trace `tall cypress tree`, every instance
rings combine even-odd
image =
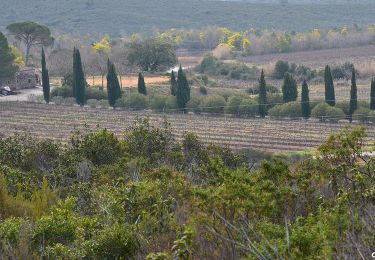
[[[45,102],[48,104],[50,100],[50,90],[49,75],[48,70],[46,66],[45,53],[43,47],[42,50],[42,57],[41,61],[42,69],[42,78],[43,94]]]
[[[298,96],[298,92],[297,85],[296,81],[290,73],[285,73],[283,85],[282,86],[283,100],[285,103],[293,101],[296,101]]]
[[[304,80],[302,86],[301,103],[302,112],[302,116],[306,119],[308,119],[309,118],[311,114],[311,110],[309,96],[309,91],[308,86],[306,80]]]
[[[182,69],[181,64],[180,67],[178,71],[177,84],[177,90],[176,95],[178,107],[184,111],[185,111],[186,105],[187,103],[190,99],[190,87],[187,79],[185,74]]]
[[[335,94],[333,78],[332,76],[330,67],[327,65],[325,68],[324,78],[325,82],[325,102],[331,106],[335,106]]]
[[[76,101],[80,106],[84,106],[86,100],[85,95],[86,89],[85,91],[86,85],[81,59],[81,56],[79,51],[77,48],[75,51],[75,69],[73,74],[74,78],[73,79],[75,91],[75,95]]]
[[[140,73],[139,72],[138,79],[138,91],[140,94],[147,95],[147,91],[146,86],[143,75]]]
[[[119,81],[117,75],[116,69],[114,64],[108,59],[108,62],[107,85],[108,101],[110,106],[114,107],[117,99],[119,99],[121,96],[121,89]]]
[[[171,81],[170,79],[171,83],[170,81],[171,87],[171,95],[176,96],[177,88],[177,82],[174,71],[172,69],[171,76]]]
[[[352,73],[351,83],[350,100],[350,104],[349,111],[350,121],[352,121],[352,116],[354,113],[358,106],[357,101],[357,90],[356,79],[356,75],[355,68],[353,68]]]
[[[0,32],[0,84],[9,80],[13,80],[16,72],[17,72],[18,68],[14,64],[14,60],[15,58],[12,52],[10,47],[9,47],[7,39],[4,34]]]
[[[76,49],[74,46],[73,55],[73,80],[72,89],[73,97],[76,98],[76,82],[75,82],[77,66],[76,61],[77,63],[76,54]]]
[[[259,115],[263,118],[266,116],[267,112],[267,98],[266,83],[265,79],[264,70],[261,71],[261,76],[259,80],[259,101],[258,99],[259,105]]]
[[[375,110],[375,78],[372,78],[371,82],[371,86],[370,101],[370,108],[371,110]]]

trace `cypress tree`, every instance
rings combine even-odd
[[[85,92],[86,84],[81,60],[81,56],[79,51],[77,48],[75,51],[75,69],[73,74],[74,78],[73,78],[75,93],[76,102],[82,107],[85,103]]]
[[[119,81],[117,75],[116,69],[114,64],[108,59],[108,62],[107,85],[108,101],[110,106],[114,107],[117,99],[119,99],[121,96],[121,89]]]
[[[177,90],[176,95],[178,107],[184,111],[185,111],[186,105],[187,103],[190,99],[190,87],[187,80],[186,76],[182,69],[181,64],[180,67],[178,71],[177,82]]]
[[[266,83],[265,79],[264,70],[261,71],[261,76],[259,80],[259,101],[258,99],[259,105],[259,114],[263,119],[266,115],[267,111],[267,98]]]
[[[45,53],[43,47],[42,50],[42,57],[41,61],[42,69],[42,78],[43,94],[45,102],[48,104],[50,100],[50,90],[49,75],[48,70],[46,66]]]
[[[18,68],[14,64],[14,60],[15,58],[12,52],[10,47],[9,47],[7,39],[4,34],[0,32],[0,84],[9,80],[13,80],[16,72],[17,72]]]
[[[147,95],[147,92],[145,83],[143,75],[140,73],[139,72],[138,79],[138,91],[140,94]]]
[[[177,88],[177,82],[174,71],[172,69],[171,78],[171,95],[176,96]]]
[[[75,82],[77,66],[76,61],[77,63],[76,54],[76,49],[74,46],[73,55],[73,80],[72,89],[73,97],[76,98],[76,86]]]
[[[285,73],[283,86],[282,87],[283,99],[284,103],[285,103],[297,100],[298,94],[297,84],[295,80],[291,74],[289,73]]]
[[[331,106],[335,106],[335,94],[333,78],[332,76],[330,67],[327,65],[325,68],[324,78],[325,82],[325,102]]]
[[[302,112],[302,116],[306,119],[308,119],[309,118],[311,114],[311,110],[309,96],[309,91],[308,86],[306,80],[304,80],[302,86],[301,103]]]
[[[353,68],[352,73],[351,84],[350,99],[349,116],[350,116],[349,120],[352,121],[352,116],[357,108],[358,107],[357,100],[357,90],[356,79],[356,75],[355,68]]]
[[[370,101],[370,108],[371,110],[375,110],[375,78],[372,78],[371,82],[371,86]]]

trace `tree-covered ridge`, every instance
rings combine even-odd
[[[7,258],[15,256],[25,259],[44,256],[54,258],[77,259],[119,258],[162,259],[215,259],[220,256],[225,259],[247,258],[252,259],[308,259],[357,258],[370,255],[371,246],[375,243],[373,223],[374,196],[374,159],[364,157],[362,144],[366,136],[364,129],[356,129],[331,136],[319,149],[316,157],[292,164],[274,158],[259,164],[251,164],[251,157],[236,153],[226,148],[214,146],[205,147],[194,135],[186,134],[181,142],[176,142],[166,121],[163,128],[156,128],[150,125],[147,120],[138,120],[125,133],[124,137],[120,139],[106,130],[86,133],[75,133],[68,144],[63,145],[50,140],[37,140],[27,135],[0,138],[0,258]]]
[[[2,14],[0,18],[0,25],[4,25],[21,20],[33,20],[43,23],[57,31],[76,34],[99,34],[106,33],[116,36],[140,32],[145,33],[152,33],[155,29],[164,30],[171,28],[200,28],[210,25],[224,26],[236,30],[246,30],[250,28],[269,29],[277,29],[291,31],[310,30],[314,28],[330,28],[336,26],[349,26],[355,23],[366,25],[373,22],[372,15],[375,9],[375,4],[371,2],[331,2],[321,1],[321,4],[311,3],[292,2],[286,5],[261,3],[252,3],[241,1],[208,1],[192,0],[188,1],[178,0],[172,2],[165,0],[154,1],[148,0],[114,0],[109,3],[97,0],[87,0],[83,1],[67,0],[62,2],[38,0],[28,1],[16,0],[2,6]],[[46,10],[41,16],[40,10]]]

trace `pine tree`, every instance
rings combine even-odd
[[[335,106],[335,94],[333,78],[332,76],[330,67],[327,65],[325,68],[324,78],[325,82],[325,102],[331,106]]]
[[[291,74],[290,73],[286,73],[284,77],[284,82],[282,87],[283,99],[283,100],[285,103],[297,100],[298,94],[297,84],[295,80]]]
[[[176,96],[177,88],[177,82],[174,71],[172,69],[171,78],[171,95]]]
[[[306,80],[304,80],[302,86],[301,103],[302,112],[302,116],[306,119],[307,119],[310,117],[311,113],[310,101],[309,96],[309,91],[308,86]]]
[[[266,83],[265,79],[264,70],[261,71],[261,76],[259,82],[259,114],[263,119],[266,115],[267,111],[267,98]]]
[[[75,68],[73,74],[73,78],[75,93],[76,102],[82,107],[85,103],[85,95],[86,89],[85,91],[86,85],[81,59],[81,56],[79,51],[77,48],[75,51],[75,60],[74,65],[75,63]]]
[[[7,39],[4,35],[4,34],[0,32],[0,85],[2,81],[3,82],[14,79],[16,73],[18,69],[18,67],[14,65],[14,61],[15,57],[12,52],[10,47],[9,47]]]
[[[147,95],[147,91],[146,86],[143,75],[140,73],[139,72],[138,79],[138,91],[140,94]]]
[[[371,83],[371,87],[370,100],[371,98],[370,103],[370,108],[371,110],[375,110],[375,78],[372,78]]]
[[[180,67],[178,71],[177,82],[177,90],[176,95],[178,107],[184,111],[185,111],[186,105],[187,103],[190,99],[190,87],[188,83],[188,81],[185,74],[182,69],[181,64]]]
[[[350,105],[349,109],[350,121],[352,121],[352,116],[357,108],[358,107],[357,98],[357,90],[356,79],[356,75],[355,68],[353,68],[352,73],[351,85],[350,98]]]
[[[49,75],[48,70],[46,66],[45,53],[43,47],[42,50],[42,57],[41,61],[42,69],[42,78],[43,94],[45,102],[48,104],[50,100],[50,90]]]
[[[114,107],[117,99],[119,99],[121,96],[121,89],[119,81],[117,75],[116,69],[114,64],[108,59],[108,64],[107,85],[108,101],[110,106]]]

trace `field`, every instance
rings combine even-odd
[[[261,3],[251,3],[242,1],[194,0],[185,1],[181,0],[170,1],[166,0],[153,1],[147,0],[114,0],[110,1],[88,0],[83,1],[71,0],[60,1],[46,0],[14,0],[10,2],[4,1],[0,18],[0,31],[9,23],[17,21],[28,20],[44,23],[56,32],[97,36],[108,34],[115,37],[136,33],[149,34],[159,30],[165,30],[171,28],[200,28],[212,25],[228,27],[234,30],[248,30],[252,28],[272,30],[274,29],[286,31],[303,31],[318,28],[323,29],[344,26],[350,26],[355,23],[359,25],[367,25],[374,22],[373,16],[375,9],[375,3],[352,1],[343,1],[337,4],[324,1],[305,4],[300,1],[285,5]],[[49,10],[42,14],[40,10]]]
[[[166,118],[170,122],[174,134],[179,140],[187,131],[197,134],[205,144],[215,143],[228,146],[235,149],[254,149],[271,152],[299,151],[316,148],[331,133],[336,132],[348,126],[347,122],[333,123],[323,123],[316,121],[280,121],[265,119],[243,119],[219,117],[211,117],[198,115],[166,114],[146,112],[136,112],[105,109],[98,109],[62,106],[17,102],[0,102],[0,133],[7,135],[18,132],[28,132],[35,136],[42,138],[46,137],[66,141],[74,130],[105,128],[121,136],[137,117],[149,117],[152,124],[160,127]],[[375,126],[368,126],[368,133],[371,140],[375,140]]]
[[[163,84],[167,83],[169,81],[169,77],[165,76],[145,76],[145,83],[148,84],[154,85]],[[138,76],[136,75],[125,75],[121,77],[122,82],[122,86],[131,87],[137,87],[138,81]],[[93,76],[87,76],[86,80],[90,86],[101,86],[102,82],[102,78],[101,76],[97,76],[91,77]],[[103,85],[106,87],[106,78],[104,77]]]

